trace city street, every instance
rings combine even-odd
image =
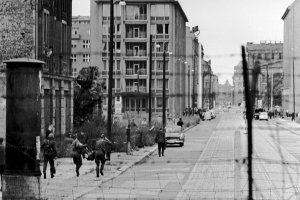
[[[242,199],[246,199],[248,195],[248,186],[247,163],[244,159],[247,154],[247,134],[244,134],[244,123],[242,115],[232,108],[230,112],[226,112],[218,115],[216,119],[209,121],[205,121],[186,132],[186,143],[184,147],[169,147],[166,151],[165,157],[158,157],[156,152],[149,158],[142,163],[132,168],[117,178],[91,190],[82,195],[79,199],[142,199]],[[299,157],[294,146],[300,141],[300,136],[290,131],[297,130],[296,124],[292,127],[287,125],[284,120],[270,120],[269,122],[265,121],[254,121],[254,144],[253,167],[254,175],[253,194],[256,199],[297,199],[299,183],[297,175],[298,160],[294,157]]]

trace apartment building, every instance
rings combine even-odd
[[[71,24],[72,0],[56,0],[52,1],[46,0],[35,0],[29,1],[17,0],[13,1],[7,0],[0,1],[0,17],[3,24],[0,27],[0,36],[1,40],[0,51],[0,66],[2,66],[2,61],[14,58],[29,58],[36,59],[46,62],[43,66],[42,73],[41,96],[42,94],[41,105],[41,135],[45,136],[45,131],[50,124],[54,124],[55,128],[55,134],[58,138],[72,129],[73,121],[73,80],[71,76],[71,65],[70,61],[71,51]],[[4,124],[1,124],[1,130],[5,130]]]
[[[157,113],[162,112],[163,98],[162,100],[163,82],[163,54],[164,50],[173,54],[166,53],[166,100],[167,113],[174,115],[179,115],[183,112],[184,106],[184,100],[181,96],[186,93],[184,85],[185,80],[181,77],[185,70],[183,65],[179,58],[185,59],[186,47],[186,26],[187,18],[181,6],[178,1],[172,0],[158,1],[160,0],[126,0],[126,6],[114,5],[114,64],[113,103],[117,102],[122,105],[122,113],[124,114],[140,112],[144,113],[148,112],[149,76],[149,63],[152,62],[152,78],[151,82],[152,104],[152,112]],[[109,39],[110,27],[109,23],[110,15],[110,9],[109,0],[91,0],[91,65],[99,67],[102,73],[102,77],[108,86],[109,50]],[[150,49],[150,33],[153,37],[152,50],[152,60],[149,59]],[[107,106],[107,97],[103,103],[103,109],[105,110]]]
[[[257,89],[256,94],[256,98],[255,102],[256,106],[261,106],[269,110],[273,104],[273,101],[271,101],[272,95],[269,94],[274,90],[273,86],[280,84],[273,81],[280,81],[280,79],[274,79],[274,74],[277,78],[277,76],[283,76],[282,66],[283,56],[283,43],[279,42],[266,41],[262,41],[258,44],[252,43],[247,43],[246,48],[248,59],[249,70],[253,70],[254,66],[259,67],[260,71],[258,75],[257,83],[256,87]],[[280,107],[282,103],[280,101],[276,101],[277,105],[278,103]]]
[[[77,77],[81,69],[87,67],[91,66],[90,62],[91,54],[91,47],[90,49],[91,44],[90,40],[91,36],[90,27],[90,17],[88,16],[73,16],[72,19],[72,41],[71,45],[72,51],[71,57],[72,67],[72,73],[73,77]]]
[[[283,108],[291,113],[295,111],[296,113],[300,113],[300,106],[298,102],[300,101],[300,89],[297,87],[300,83],[299,74],[300,76],[300,71],[299,67],[300,63],[299,56],[300,58],[300,47],[299,49],[300,43],[299,37],[300,31],[300,25],[299,21],[300,13],[299,11],[300,7],[300,1],[294,1],[286,10],[282,18],[284,22],[284,34],[283,55],[284,59],[283,60],[284,82],[283,97]]]
[[[242,62],[239,62],[238,65],[234,66],[233,84],[233,105],[238,105],[242,103],[245,100],[244,95],[245,88],[244,87],[243,69],[243,67]]]
[[[185,85],[185,90],[188,93],[184,94],[183,93],[184,97],[185,107],[200,107],[198,98],[199,94],[199,86],[201,71],[199,68],[201,52],[199,55],[200,49],[200,45],[202,49],[202,47],[194,33],[192,31],[190,27],[186,27],[186,60],[181,60],[185,65],[185,77],[181,77],[186,80],[184,87]]]

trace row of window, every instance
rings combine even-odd
[[[82,40],[82,48],[90,48],[90,40]],[[78,40],[72,40],[71,47],[73,48],[77,48],[78,44]]]
[[[131,4],[125,6],[125,16],[127,20],[147,20],[147,4],[133,5],[129,5]],[[152,4],[150,14],[151,12],[151,16],[157,17],[161,17],[170,16],[170,8],[169,4]],[[102,12],[104,17],[109,17],[110,15],[110,4],[103,4],[103,12]],[[119,5],[114,5],[114,16],[121,16],[121,11],[122,7]]]
[[[147,79],[125,79],[125,87],[133,90],[139,85],[140,88],[144,88],[146,91]],[[151,82],[152,87],[158,89],[163,89],[163,79],[152,79]],[[116,89],[121,89],[121,79],[117,78],[113,80],[113,87],[114,89],[116,85]],[[168,79],[165,80],[166,89],[168,89],[169,88]],[[108,84],[107,79],[103,79],[107,86]],[[73,72],[77,72],[76,70],[74,71],[73,69]],[[156,81],[156,86],[155,84]],[[145,90],[144,92],[146,92]]]
[[[275,59],[281,60],[282,58],[282,53],[255,53],[257,54],[252,54],[252,59],[263,59],[267,60],[272,59],[274,60]]]
[[[83,54],[82,57],[82,62],[89,63],[90,61],[90,54]],[[73,63],[77,62],[77,55],[75,54],[71,54],[71,60]]]
[[[133,38],[131,37],[139,38],[141,33],[144,33],[146,37],[147,29],[147,27],[142,25],[126,25],[126,37]],[[155,35],[158,34],[165,34],[165,35],[169,34],[169,24],[167,23],[165,24],[151,24],[151,34]],[[110,33],[110,24],[103,24],[102,27],[102,34],[105,35],[109,35]],[[114,26],[113,33],[119,35],[121,35],[121,24],[115,24]]]

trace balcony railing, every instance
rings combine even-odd
[[[126,56],[137,56],[141,57],[142,56],[146,56],[147,55],[146,50],[139,50],[137,53],[131,49],[127,49],[126,52]]]
[[[137,75],[137,71],[133,69],[126,69],[126,75]],[[147,70],[145,69],[140,69],[140,71],[139,75],[147,75]]]
[[[146,38],[147,36],[146,32],[140,32],[138,36],[139,37],[134,37],[134,36],[133,32],[130,32],[130,31],[126,33],[126,38]]]
[[[138,92],[139,89],[139,92],[147,92],[146,87],[144,86],[139,86],[139,88],[136,86],[126,86],[126,92]]]
[[[113,55],[115,57],[121,57],[121,53],[120,50],[116,50],[119,52],[114,52]],[[109,56],[109,52],[102,52],[102,56],[104,57],[108,57]]]
[[[147,20],[147,14],[142,14],[138,15],[128,15],[126,16],[126,20]]]

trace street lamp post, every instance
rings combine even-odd
[[[195,63],[194,65],[194,69],[192,70],[193,76],[193,82],[192,91],[193,89],[192,94],[192,102],[193,100],[192,105],[193,112],[192,112],[194,116],[195,108]]]
[[[165,58],[166,60],[166,52],[164,49],[163,56],[163,121],[162,119],[163,123],[163,130],[165,130],[166,120],[166,87],[165,83],[166,69]]]
[[[267,100],[268,112],[270,108],[269,105],[269,76],[268,72],[269,64],[267,64]]]
[[[113,40],[114,32],[113,34],[114,26],[114,1],[112,0],[110,0],[110,34],[109,53],[109,70],[108,89],[108,100],[107,119],[107,136],[110,141],[111,139],[111,134],[112,116],[112,95],[113,77]],[[119,1],[119,5],[121,5],[123,6],[127,4],[123,1]]]
[[[296,117],[295,112],[295,79],[294,70],[295,72],[294,65],[294,56],[293,59],[293,63],[292,61],[293,71],[293,109],[292,120],[295,120],[295,115]]]
[[[149,47],[150,45],[149,51],[150,49],[149,60],[149,100],[148,98],[149,106],[149,119],[148,117],[149,122],[147,123],[149,123],[149,127],[151,127],[152,107],[152,101],[151,103],[152,99],[151,91],[152,87],[151,89],[152,73],[152,39],[153,37],[151,33],[150,35],[150,42]]]

